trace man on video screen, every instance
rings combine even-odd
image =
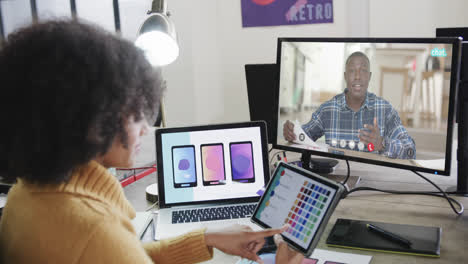
[[[414,141],[403,126],[397,112],[389,102],[367,91],[371,75],[369,58],[363,53],[359,51],[351,54],[346,60],[344,76],[346,83],[346,88],[343,93],[336,95],[330,100],[324,103],[313,113],[310,121],[301,127],[311,139],[315,141],[324,135],[327,144],[336,147],[382,154],[390,158],[407,159],[416,159],[416,147]],[[283,134],[286,140],[293,141],[297,138],[294,132],[294,124],[287,120],[283,127]]]

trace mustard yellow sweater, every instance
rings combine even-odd
[[[87,165],[75,170],[68,183],[52,186],[39,186],[20,180],[11,188],[8,198],[0,223],[0,263],[162,263],[191,263],[203,261],[211,258],[213,253],[211,248],[207,247],[205,243],[203,230],[195,231],[183,236],[168,240],[143,244],[138,239],[130,220],[135,217],[135,211],[125,197],[121,186],[115,177],[97,162],[92,161]]]

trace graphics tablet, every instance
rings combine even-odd
[[[253,222],[265,228],[279,228],[286,224],[290,226],[286,231],[282,233],[283,239],[291,246],[300,252],[307,256],[311,254],[319,240],[322,233],[330,217],[338,203],[344,189],[342,185],[311,172],[298,167],[281,162],[273,174],[271,179],[263,195],[260,200],[252,217]]]

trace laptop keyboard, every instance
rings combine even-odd
[[[235,205],[222,207],[204,208],[200,208],[183,210],[173,211],[172,214],[172,223],[185,223],[196,222],[209,221],[222,220],[244,218],[251,217],[255,209],[256,204],[247,204],[245,205]]]

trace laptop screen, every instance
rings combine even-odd
[[[204,126],[160,129],[156,130],[156,141],[158,181],[158,186],[161,208],[187,204],[251,201],[257,201],[261,195],[256,193],[267,184],[269,179],[267,140],[265,122],[252,122]]]

